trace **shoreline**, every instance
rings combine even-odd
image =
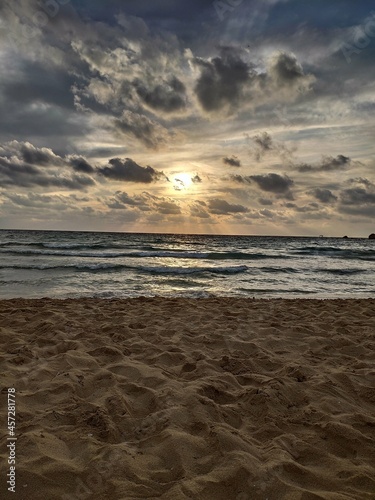
[[[177,296],[167,296],[159,295],[151,296],[142,295],[133,297],[97,297],[93,296],[81,297],[30,297],[22,297],[0,298],[0,307],[2,303],[25,301],[30,301],[31,305],[36,302],[40,301],[47,302],[47,301],[60,303],[69,302],[91,301],[101,303],[109,302],[148,301],[175,301],[175,300],[199,302],[204,301],[240,301],[244,302],[248,301],[253,302],[281,302],[279,301],[294,302],[306,301],[311,302],[346,302],[369,301],[375,301],[375,297],[317,297],[313,298],[309,296],[303,297],[286,296],[280,297],[263,297],[234,295],[222,296],[196,297],[175,295]]]
[[[39,499],[41,494],[48,498],[96,499],[161,498],[167,500],[188,498],[224,500],[299,499],[328,498],[335,500],[350,498],[373,499],[375,492],[375,299],[257,299],[237,297],[189,298],[138,297],[126,299],[0,299],[0,355],[3,389],[16,388],[16,424],[15,481],[17,498]],[[0,459],[5,465],[9,453],[3,436],[0,441]],[[0,418],[6,423],[5,405],[1,405]]]

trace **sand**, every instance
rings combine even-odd
[[[1,348],[1,449],[1,498],[34,499],[180,499],[251,500],[375,499],[375,300],[324,300],[178,299],[140,298],[128,300],[12,300],[0,302]],[[5,483],[8,466],[6,408],[7,388],[16,388],[16,493],[7,493]]]

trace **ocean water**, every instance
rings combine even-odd
[[[121,298],[144,296],[161,296],[206,297],[215,296],[340,298],[375,297],[375,241],[362,239],[240,236],[224,236],[116,233],[29,231],[1,230],[0,235],[0,298],[24,297],[29,298],[51,297],[60,298],[78,297]]]

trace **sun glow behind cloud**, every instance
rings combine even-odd
[[[177,191],[185,191],[189,189],[194,185],[193,181],[193,177],[191,174],[187,173],[179,173],[174,176],[172,181],[173,183],[173,189]]]

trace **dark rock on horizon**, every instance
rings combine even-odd
[[[369,235],[369,239],[375,239],[375,233],[373,233]]]

